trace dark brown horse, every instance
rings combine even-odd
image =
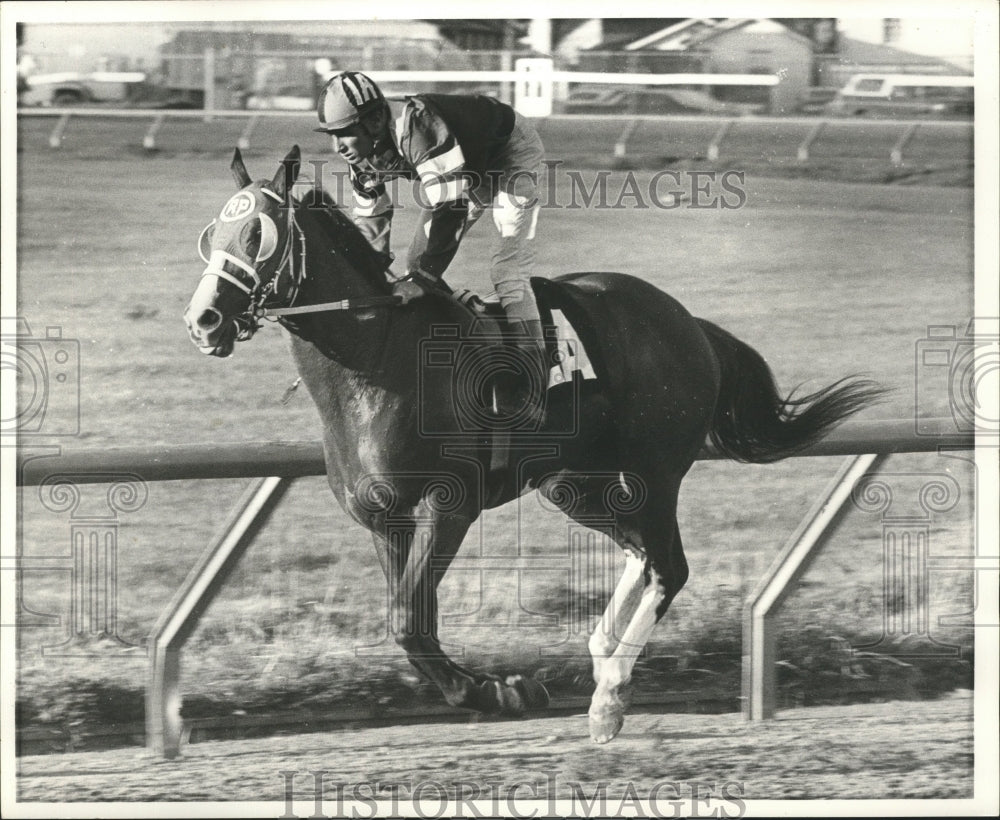
[[[596,684],[590,712],[591,736],[605,743],[620,731],[625,710],[624,692],[637,656],[688,575],[676,515],[679,486],[707,437],[725,456],[748,462],[769,462],[794,454],[879,396],[879,387],[867,381],[845,380],[798,400],[780,396],[765,362],[753,349],[709,322],[692,317],[676,300],[641,279],[617,273],[579,273],[533,282],[544,313],[556,308],[572,322],[588,353],[596,379],[571,379],[549,390],[542,424],[491,423],[490,399],[500,371],[518,369],[509,356],[515,347],[496,342],[493,325],[445,294],[432,293],[401,307],[391,295],[384,258],[371,249],[347,217],[311,195],[292,198],[301,158],[295,146],[272,180],[252,182],[237,151],[231,166],[239,188],[201,240],[208,265],[184,315],[193,341],[205,353],[227,357],[238,340],[250,338],[264,312],[272,309],[290,333],[296,366],[320,413],[329,485],[343,508],[371,532],[391,589],[393,633],[414,666],[439,686],[450,704],[486,712],[516,714],[548,703],[542,684],[518,675],[502,679],[462,667],[443,653],[437,634],[437,585],[479,513],[535,488],[575,520],[609,535],[626,551],[626,570],[589,642]]]

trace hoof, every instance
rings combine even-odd
[[[606,744],[617,736],[624,724],[624,714],[616,710],[598,714],[590,713],[589,718],[590,733],[593,741],[599,744]]]
[[[499,713],[508,716],[522,716],[526,711],[546,708],[549,702],[549,694],[543,685],[536,681],[519,675],[508,676],[506,681],[494,683],[499,703]]]
[[[512,675],[503,680],[497,677],[482,677],[472,691],[472,698],[466,697],[460,702],[455,701],[452,705],[459,705],[489,714],[499,714],[509,716],[521,716],[527,711],[545,709],[549,703],[549,694],[540,682],[518,675]]]
[[[589,710],[589,719],[590,733],[593,741],[600,744],[608,743],[619,733],[624,723],[624,716],[630,702],[630,693],[629,681],[609,691],[596,691]]]
[[[547,708],[550,702],[549,694],[543,684],[531,678],[525,678],[520,675],[507,677],[506,684],[517,690],[526,710],[541,710]]]

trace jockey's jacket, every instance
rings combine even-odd
[[[372,158],[349,168],[355,200],[354,217],[377,250],[387,253],[393,205],[386,189],[386,181],[395,177],[419,180],[421,189],[420,205],[431,210],[430,221],[414,235],[407,257],[407,271],[419,271],[438,279],[442,275],[457,251],[468,212],[470,192],[504,169],[494,167],[496,159],[507,145],[514,127],[515,114],[511,107],[488,96],[421,94],[401,100],[387,100],[391,113],[390,136],[377,144]]]

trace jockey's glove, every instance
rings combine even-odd
[[[402,304],[405,304],[431,290],[442,289],[443,284],[439,279],[419,270],[407,271],[407,273],[393,284],[393,294],[402,297]]]
[[[412,300],[421,296],[426,292],[422,286],[412,279],[403,279],[396,281],[393,285],[392,294],[401,297],[403,305],[407,304]]]

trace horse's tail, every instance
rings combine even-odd
[[[715,351],[721,368],[720,390],[709,438],[716,449],[728,458],[750,463],[769,463],[793,455],[820,439],[836,424],[882,398],[887,391],[872,380],[849,377],[813,393],[797,398],[781,396],[769,367],[763,358],[751,347],[709,321],[697,319]]]

